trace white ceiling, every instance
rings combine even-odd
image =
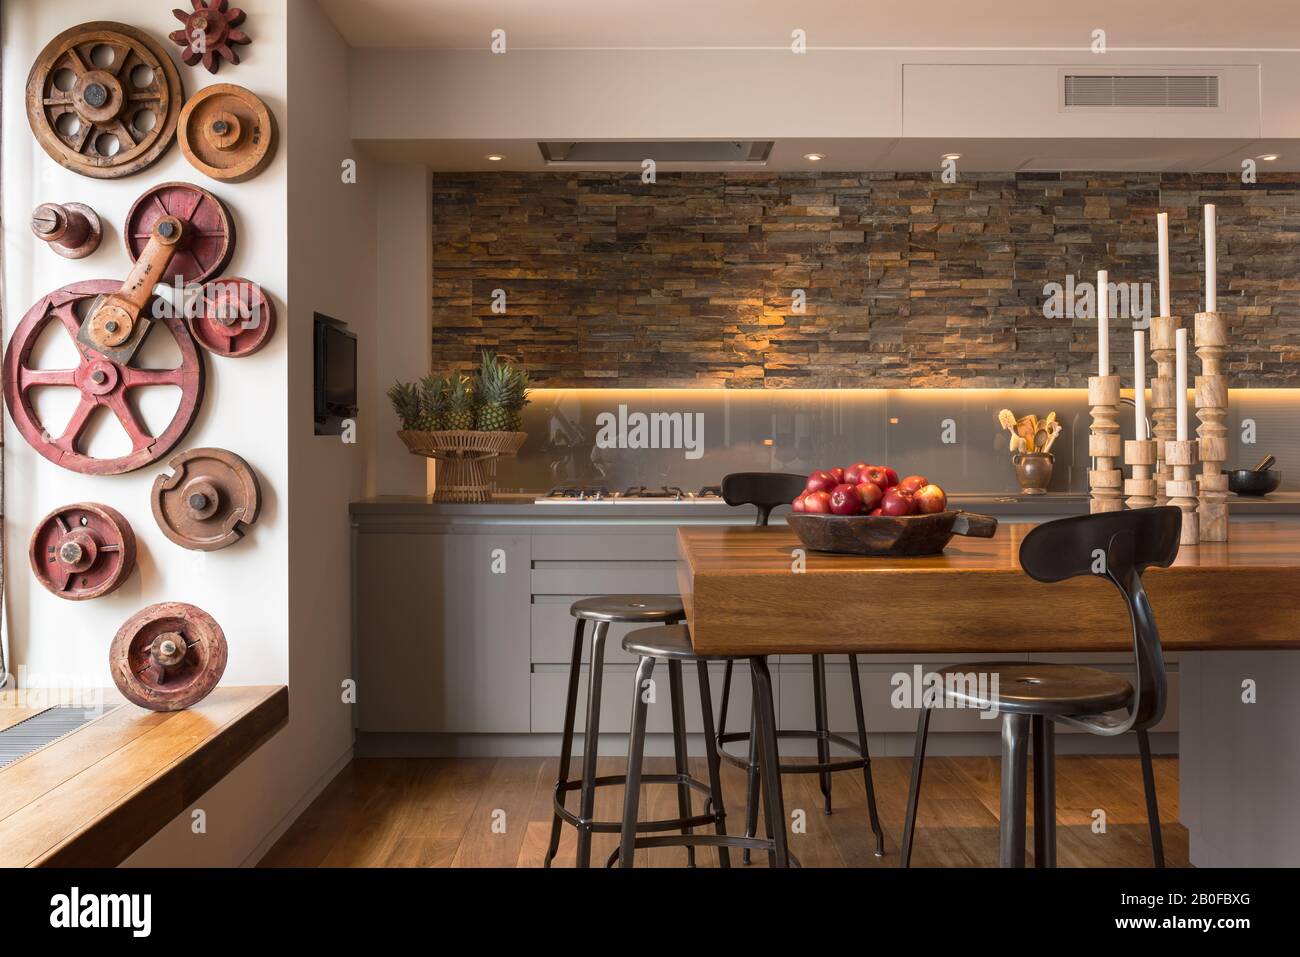
[[[898,48],[1087,49],[1094,29],[1104,29],[1109,49],[1300,49],[1300,2],[1289,0],[1096,0],[1070,5],[1056,0],[691,0],[319,0],[323,8],[352,47],[486,49],[493,29],[504,28],[510,48],[787,48],[793,29],[804,29],[809,47]]]

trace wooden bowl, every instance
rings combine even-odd
[[[786,520],[804,545],[813,550],[833,553],[876,556],[923,556],[941,553],[953,535],[992,538],[997,528],[997,518],[957,510],[923,515],[901,516],[840,516],[824,514],[791,513]]]

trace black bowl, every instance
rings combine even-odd
[[[1276,490],[1280,486],[1281,475],[1279,471],[1271,469],[1260,471],[1245,469],[1225,470],[1223,474],[1228,475],[1229,490],[1236,494],[1244,496],[1264,496]]]

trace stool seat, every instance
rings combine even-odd
[[[673,661],[695,661],[698,657],[694,651],[688,627],[683,624],[634,630],[627,634],[622,641],[623,649],[632,654],[643,657],[651,657]]]
[[[571,615],[580,619],[604,622],[637,623],[674,623],[685,619],[684,609],[679,596],[661,595],[613,595],[588,598],[577,601],[571,606]]]
[[[937,674],[944,679],[944,698],[965,707],[987,709],[995,705],[1000,712],[1052,716],[1092,715],[1129,707],[1134,693],[1131,684],[1122,677],[1094,668],[1063,664],[1027,662],[976,662],[941,669]],[[948,681],[948,676],[976,676],[972,679]],[[996,690],[988,676],[998,675]]]

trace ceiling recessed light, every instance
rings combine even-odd
[[[945,160],[955,160],[960,159],[962,154],[958,153],[944,153],[941,158]]]
[[[817,162],[822,160],[825,158],[824,154],[812,152],[814,153],[803,154],[805,159],[812,162]]]
[[[486,154],[484,158],[488,160],[488,161],[497,162],[504,160],[505,156],[501,154],[491,153],[490,154]]]
[[[1279,159],[1279,154],[1266,154],[1256,157],[1262,161],[1266,161],[1270,162]]]

